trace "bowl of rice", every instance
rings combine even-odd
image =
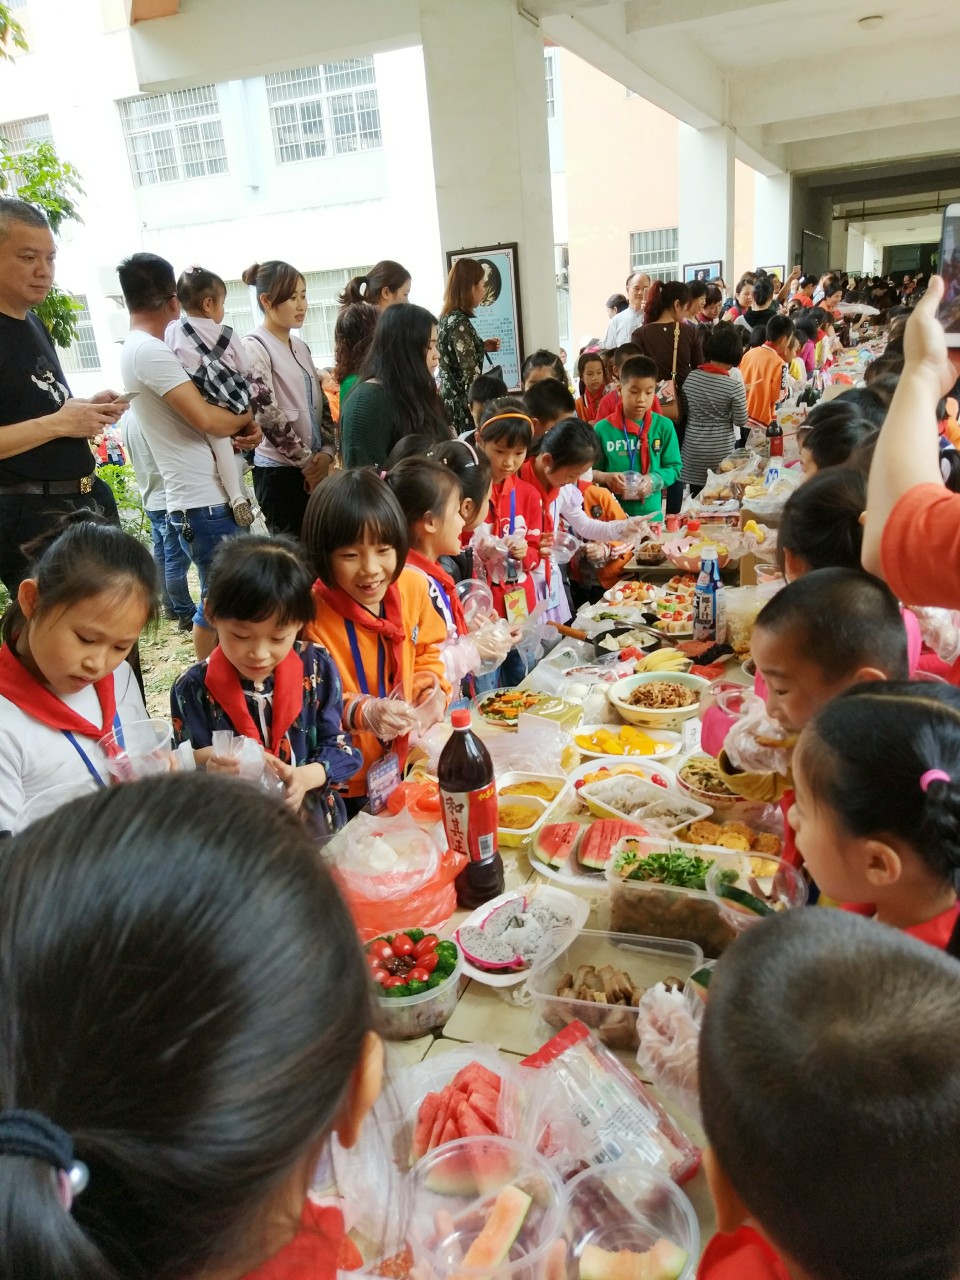
[[[658,672],[654,671],[626,677],[609,686],[608,693],[609,701],[624,722],[647,728],[678,729],[682,723],[698,714],[701,694],[708,688],[708,682],[702,678],[678,672]]]

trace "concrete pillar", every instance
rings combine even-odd
[[[844,218],[832,219],[830,234],[829,265],[831,270],[841,270],[845,269],[848,253],[848,223]]]
[[[729,283],[733,268],[735,207],[734,136],[730,129],[723,126],[700,130],[681,123],[679,127],[680,190],[679,211],[679,257],[681,276],[684,264],[721,260],[723,276]]]
[[[793,184],[790,173],[780,173],[767,177],[758,172],[755,183],[754,222],[754,266],[770,266],[782,264],[788,274],[799,260],[799,245],[790,246],[792,192]]]
[[[517,241],[524,350],[528,353],[541,346],[556,350],[559,345],[550,166],[542,31],[519,14],[514,0],[439,0],[420,0],[420,21],[429,110],[441,247],[444,252]]]

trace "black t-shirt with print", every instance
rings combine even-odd
[[[43,325],[34,314],[29,313],[24,321],[0,313],[0,431],[5,426],[41,417],[56,412],[70,395],[56,351]],[[0,462],[0,484],[13,484],[23,480],[74,480],[92,473],[93,459],[89,445],[82,439],[63,438],[44,443]]]

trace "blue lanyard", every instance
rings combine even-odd
[[[444,622],[456,632],[458,631],[453,615],[450,597],[441,585],[436,579],[431,577],[430,582],[436,590],[444,607],[445,613]]]
[[[639,451],[639,436],[637,439],[637,445],[631,449],[630,440],[630,435],[625,419],[623,430],[625,445],[628,457],[629,466],[629,470],[636,471],[637,467],[637,459]]]
[[[98,787],[105,788],[106,783],[72,732],[65,730],[63,732],[66,739],[76,751]],[[124,747],[122,728],[119,716],[116,712],[113,721],[113,728],[116,734],[118,743],[121,747]]]
[[[369,688],[359,648],[356,628],[352,621],[344,618],[344,624],[351,651],[358,685],[361,693],[369,695]],[[385,670],[386,656],[382,639],[378,634],[378,675],[379,697],[386,698]]]

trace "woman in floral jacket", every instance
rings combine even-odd
[[[497,338],[482,340],[470,320],[485,296],[484,266],[475,259],[463,257],[450,269],[438,329],[438,345],[440,364],[440,391],[451,425],[458,434],[473,430],[475,425],[470,411],[469,388],[481,371],[485,352],[499,350],[500,342]]]

